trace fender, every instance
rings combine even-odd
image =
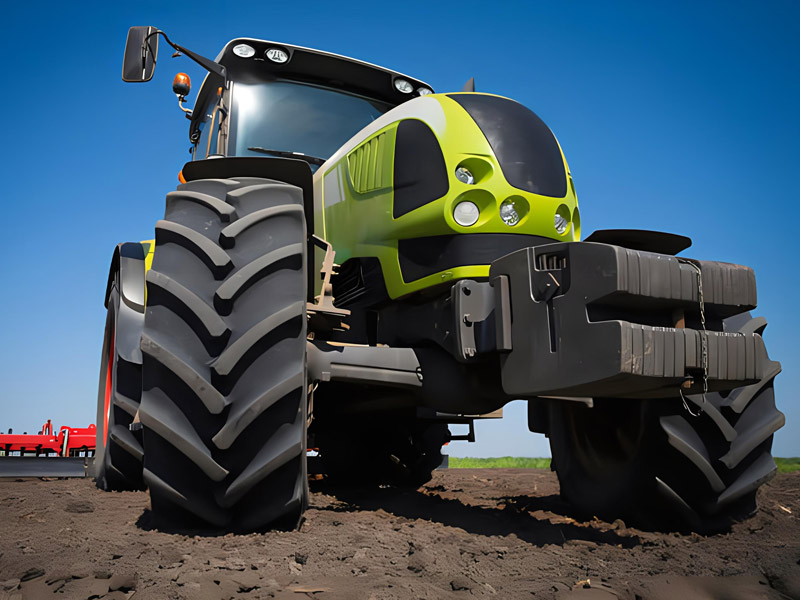
[[[110,266],[104,303],[107,309],[112,287],[117,279],[117,273],[120,296],[124,303],[134,310],[143,314],[145,309],[145,249],[141,243],[133,242],[127,242],[116,245]]]
[[[140,337],[144,322],[145,302],[145,259],[147,255],[143,244],[134,242],[120,243],[114,251],[109,272],[104,305],[109,308],[112,288],[117,286],[120,302],[116,318],[116,334],[115,345],[120,356],[130,362],[141,363]]]
[[[314,220],[312,175],[311,170],[307,162],[297,159],[274,157],[225,157],[193,161],[186,163],[181,171],[181,175],[186,182],[201,179],[230,178],[241,177],[256,177],[275,180],[299,187],[303,190],[305,218],[308,232],[314,232]]]

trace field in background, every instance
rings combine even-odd
[[[521,468],[548,469],[550,465],[550,458],[509,457],[489,458],[460,458],[451,456],[449,459],[449,468]],[[800,458],[795,457],[791,458],[775,458],[779,472],[785,472],[800,471]]]
[[[550,458],[509,457],[487,458],[460,458],[451,456],[449,459],[449,468],[522,468],[549,469],[550,463]]]
[[[794,457],[792,458],[775,458],[776,464],[777,462],[779,472],[783,472],[800,471],[800,457]]]

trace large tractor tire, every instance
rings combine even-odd
[[[139,407],[141,395],[141,353],[136,350],[123,357],[117,342],[125,337],[138,339],[141,332],[144,315],[121,303],[118,280],[110,288],[101,363],[97,407],[97,431],[95,457],[95,482],[98,487],[106,491],[143,490],[142,469],[143,450],[141,445],[129,428]]]
[[[557,473],[563,497],[583,516],[598,516],[609,520],[620,518],[645,528],[714,531],[725,529],[734,521],[751,515],[756,509],[757,489],[777,472],[771,453],[773,433],[785,423],[785,417],[775,406],[773,382],[781,368],[779,362],[767,361],[760,382],[725,393],[709,393],[701,413],[702,396],[687,397],[690,414],[680,398],[652,400],[595,399],[592,409],[579,402],[553,402],[550,413],[550,440],[554,469]],[[724,324],[726,331],[761,332],[766,325],[766,320],[745,314],[727,319]]]
[[[326,427],[317,436],[323,469],[333,483],[362,484],[385,484],[416,489],[431,480],[433,471],[442,463],[441,449],[451,438],[447,424],[398,419],[355,418],[349,421]]]
[[[235,180],[200,180],[186,183],[167,196],[165,218],[157,223],[153,266],[147,275],[147,306],[143,336],[143,392],[140,416],[144,429],[144,478],[150,490],[153,514],[158,527],[208,527],[237,531],[297,527],[308,501],[306,466],[306,232],[301,189],[267,179],[239,178]]]

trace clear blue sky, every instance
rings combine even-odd
[[[4,119],[0,166],[6,259],[1,262],[0,428],[34,431],[49,417],[58,425],[84,426],[94,420],[100,347],[105,316],[102,304],[110,255],[117,242],[149,238],[188,153],[187,125],[170,90],[174,72],[187,71],[198,89],[203,73],[185,58],[172,60],[165,45],[155,79],[147,85],[123,84],[120,78],[124,40],[130,25],[157,25],[179,43],[212,58],[232,37],[249,36],[313,47],[366,60],[422,78],[439,91],[456,91],[473,75],[478,89],[511,97],[535,110],[557,134],[573,173],[581,207],[584,234],[603,228],[649,228],[684,234],[695,240],[686,255],[750,265],[757,273],[760,305],[757,311],[771,322],[765,335],[771,356],[784,364],[776,385],[778,404],[789,422],[776,436],[775,455],[800,456],[800,410],[797,399],[800,366],[798,302],[797,178],[800,161],[800,3],[793,0],[754,2],[423,2],[352,2],[192,2],[14,3],[5,8],[1,47],[7,76],[0,102]],[[453,455],[547,455],[545,438],[527,433],[523,402],[510,404],[504,422],[478,425],[479,444],[450,445]]]

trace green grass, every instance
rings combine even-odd
[[[550,464],[550,458],[505,457],[493,458],[460,458],[450,456],[449,463],[450,468],[521,468],[548,469]],[[792,458],[775,458],[779,472],[787,472],[800,471],[800,457],[794,457]]]
[[[793,457],[791,458],[775,458],[778,468],[778,472],[785,472],[800,471],[800,457]]]
[[[449,461],[449,468],[524,468],[545,469],[549,468],[550,462],[549,458],[506,457],[492,458],[459,458],[450,456]]]

